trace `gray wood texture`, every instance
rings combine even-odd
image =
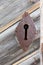
[[[32,53],[32,52],[40,48],[39,47],[40,47],[40,39],[37,39],[36,41],[33,42],[33,44],[29,47],[29,50],[25,52],[20,47],[19,43],[17,42],[16,37],[14,32],[16,28],[15,26],[16,26],[16,24],[11,27],[11,29],[9,28],[10,31],[11,31],[11,33],[9,32],[9,34],[8,34],[8,29],[2,33],[0,36],[0,65],[11,65],[13,62],[15,62],[21,58]],[[5,25],[11,21],[16,18],[15,17],[16,17],[22,13],[33,5],[33,3],[29,3],[29,0],[0,0],[0,27],[1,27]],[[40,22],[39,21],[40,21],[40,19],[37,20],[37,22],[35,22],[35,27],[36,27],[36,29],[39,31],[40,30]],[[8,35],[5,35],[5,33]],[[11,31],[13,29],[13,31]],[[34,19],[34,16],[33,19]],[[18,23],[17,23],[18,26]],[[3,34],[3,36],[2,35]],[[39,13],[38,13],[39,14]],[[33,14],[32,14],[33,15]],[[36,21],[36,20],[35,20]],[[14,28],[15,28],[15,29]],[[5,33],[4,33],[5,32]],[[7,33],[6,32],[7,32]],[[40,34],[39,35],[40,35]]]
[[[0,65],[4,65],[8,63],[9,65],[13,63],[14,62],[15,62],[19,59],[31,53],[40,47],[40,39],[38,39],[35,41],[33,43],[30,47],[28,51],[24,53],[24,52],[20,47],[20,46],[16,40],[16,38],[14,37],[16,37],[14,33],[14,32],[10,35],[9,33],[9,36],[8,36],[0,42]],[[35,22],[36,29],[39,30],[40,30],[40,25],[38,20],[37,22]]]
[[[19,15],[25,11],[28,9],[26,8],[30,8],[30,6],[34,5],[30,2],[29,1],[31,0],[0,0],[0,27],[4,26],[5,25],[14,19]]]

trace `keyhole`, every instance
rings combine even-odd
[[[29,28],[28,24],[26,24],[24,25],[25,33],[25,38],[23,39],[27,40],[27,29]]]

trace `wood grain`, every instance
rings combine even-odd
[[[36,51],[29,55],[23,58],[17,62],[11,65],[18,65],[24,61],[30,58],[40,52],[39,51],[38,49],[37,51]]]
[[[4,31],[16,23],[21,19],[23,14],[22,14],[16,18],[12,21],[4,26],[0,28],[0,33]],[[27,12],[30,14],[34,11],[40,7],[40,2],[38,2],[31,7],[31,8],[26,11]]]

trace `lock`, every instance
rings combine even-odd
[[[27,25],[29,24],[25,24],[24,26],[25,32],[25,38],[23,39],[27,40],[27,30],[29,26]]]
[[[36,29],[34,23],[34,22],[30,16],[26,11],[23,15],[22,19],[21,20],[16,29],[16,35],[20,45],[22,49],[26,51],[29,47],[33,41],[34,37],[35,39]]]

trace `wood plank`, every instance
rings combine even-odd
[[[25,57],[13,64],[11,65],[18,65],[26,60],[30,58],[40,52],[39,51],[38,49],[37,51],[36,51],[29,55]]]
[[[1,16],[0,14],[0,19],[1,23],[0,21],[0,27],[2,27],[13,20],[18,16],[29,8],[34,4],[36,4],[29,1],[28,3],[28,0],[21,0],[23,1],[19,0],[9,0],[5,1],[5,0],[4,1],[3,5],[0,5],[0,9],[1,7],[0,12]],[[3,2],[3,1],[2,0],[2,2]],[[5,4],[6,4],[6,5],[5,6]]]
[[[40,34],[38,32],[38,34],[35,39],[36,41],[38,42],[35,42],[32,44],[30,49],[28,49],[28,50],[25,54],[23,51],[19,46],[15,45],[14,45],[11,47],[10,48],[11,44],[10,43],[12,42],[12,44],[16,44],[12,41],[14,40],[11,40],[14,39],[14,37],[12,37],[13,36],[15,35],[10,36],[10,37],[7,37],[8,39],[10,41],[8,42],[5,38],[5,42],[3,43],[2,41],[2,44],[7,44],[7,43],[10,44],[7,48],[10,50],[7,51],[5,47],[6,52],[2,53],[0,56],[3,54],[4,54],[2,58],[0,58],[0,64],[3,65],[4,64],[5,65],[12,65],[10,64],[14,63],[21,58],[27,55],[28,54],[33,52],[39,48],[39,45],[37,44],[41,43],[37,40],[36,39],[38,39]],[[38,28],[39,31],[38,25],[37,27],[37,23],[38,23],[40,22],[35,22],[36,28]],[[11,36],[12,38],[12,39],[10,39],[9,38],[11,38]],[[10,52],[10,56],[9,54]],[[9,63],[8,61],[9,59]],[[12,34],[13,34],[13,33],[12,32]],[[35,45],[34,46],[34,44],[35,44]],[[3,49],[4,49],[4,48],[3,47]],[[15,50],[16,50],[16,51],[15,52]],[[9,56],[8,57],[8,55],[9,55]],[[5,56],[6,56],[6,57],[5,58]],[[1,61],[1,59],[2,59],[2,60]],[[2,62],[3,60],[3,63]]]
[[[4,26],[0,28],[0,33],[4,31],[16,23],[21,19],[22,19],[22,15],[24,14],[22,14],[16,18],[12,21]],[[26,11],[27,12],[30,14],[34,11],[40,7],[40,2],[36,2],[38,3],[34,4],[31,8]]]
[[[11,52],[11,48],[9,52],[8,53],[7,51],[7,55],[6,53],[2,58],[4,59],[1,60],[0,58],[0,63],[3,65],[4,64],[5,65],[10,65],[14,63],[19,59],[27,55],[29,55],[29,53],[31,54],[32,51],[31,50],[32,50],[32,46],[31,49],[26,52],[23,52],[21,49],[15,52],[14,51],[14,47],[12,51]],[[36,44],[35,46],[33,46],[35,50]],[[34,44],[39,43],[38,41]],[[10,53],[9,57],[8,55]],[[36,50],[33,51],[34,52]],[[9,59],[9,63],[8,61]],[[13,54],[13,52],[14,52],[14,53]],[[21,52],[22,52],[22,53],[21,54]],[[18,56],[18,54],[19,54],[19,55]],[[6,57],[5,58],[5,56],[6,56]],[[4,60],[5,60],[5,61],[4,62]],[[3,63],[2,62],[3,60]],[[29,51],[30,51],[30,52],[29,52]]]

